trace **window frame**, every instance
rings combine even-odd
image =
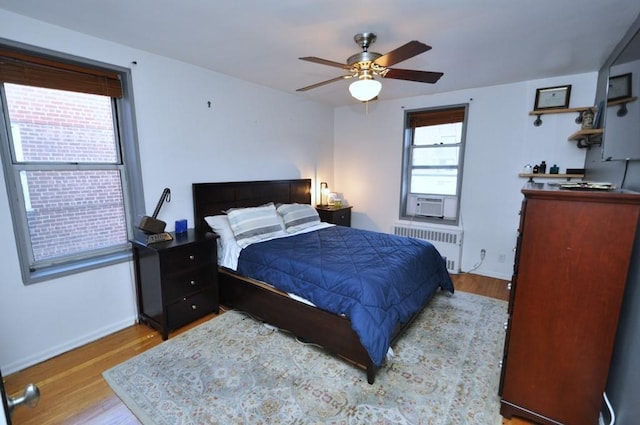
[[[119,145],[120,164],[108,164],[120,171],[127,235],[130,240],[134,233],[136,219],[144,215],[144,202],[140,161],[135,114],[131,70],[126,68],[20,43],[0,38],[0,49],[18,50],[25,54],[39,57],[43,59],[66,64],[70,66],[89,67],[117,75],[121,82],[122,97],[111,97],[114,125]],[[131,260],[131,244],[127,242],[112,249],[90,252],[61,263],[52,262],[32,270],[30,264],[32,257],[30,250],[30,238],[25,205],[20,182],[20,171],[35,167],[28,164],[15,164],[13,160],[13,147],[11,141],[11,131],[7,117],[8,111],[4,87],[0,87],[0,107],[2,111],[0,115],[0,153],[20,266],[23,283],[27,285]],[[58,163],[39,163],[35,168],[40,169],[44,166],[52,166],[59,169],[79,169],[73,165]],[[92,165],[104,170],[103,162],[82,166],[88,170]]]
[[[413,221],[457,226],[460,222],[460,214],[461,194],[463,174],[469,104],[464,103],[451,105],[408,110],[404,111],[403,141],[402,148],[401,195],[399,213],[399,219]],[[439,120],[438,115],[451,110],[462,110],[462,124],[460,144],[442,144],[441,148],[446,148],[459,145],[458,160],[458,165],[436,166],[412,166],[413,148],[438,149],[438,147],[428,146],[413,146],[414,119],[421,114],[433,114],[435,121]],[[456,196],[424,193],[413,193],[409,191],[413,169],[457,169]],[[454,200],[455,208],[455,217],[433,217],[411,214],[408,210],[410,197],[421,195],[443,197],[448,201]]]

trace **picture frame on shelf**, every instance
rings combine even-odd
[[[559,86],[543,88],[538,88],[536,91],[534,110],[555,109],[561,109],[569,107],[571,89],[571,85],[562,85],[564,86]]]
[[[598,105],[597,106],[594,119],[594,123],[593,128],[598,130],[601,126],[602,122],[602,116],[604,112],[604,101],[600,101]]]
[[[632,93],[631,81],[632,79],[632,73],[623,74],[609,77],[607,96],[607,101],[613,101],[626,98],[631,97]]]

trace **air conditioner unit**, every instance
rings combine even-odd
[[[416,202],[415,215],[438,217],[444,217],[444,197],[432,197],[417,197]]]

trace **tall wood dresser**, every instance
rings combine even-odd
[[[511,291],[500,390],[502,415],[508,419],[514,415],[543,424],[597,425],[602,404],[631,254],[640,212],[640,194],[620,191],[603,192],[563,190],[531,182],[522,191],[524,195]]]

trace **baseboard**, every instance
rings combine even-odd
[[[503,273],[494,272],[481,270],[475,270],[471,272],[468,273],[470,273],[486,277],[509,281],[512,279],[512,275],[506,275]],[[467,272],[462,272],[465,273]]]
[[[90,333],[62,344],[20,359],[20,361],[3,365],[2,372],[5,377],[12,373],[17,372],[77,348],[133,325],[135,322],[135,317],[132,316],[119,322],[114,323]]]

